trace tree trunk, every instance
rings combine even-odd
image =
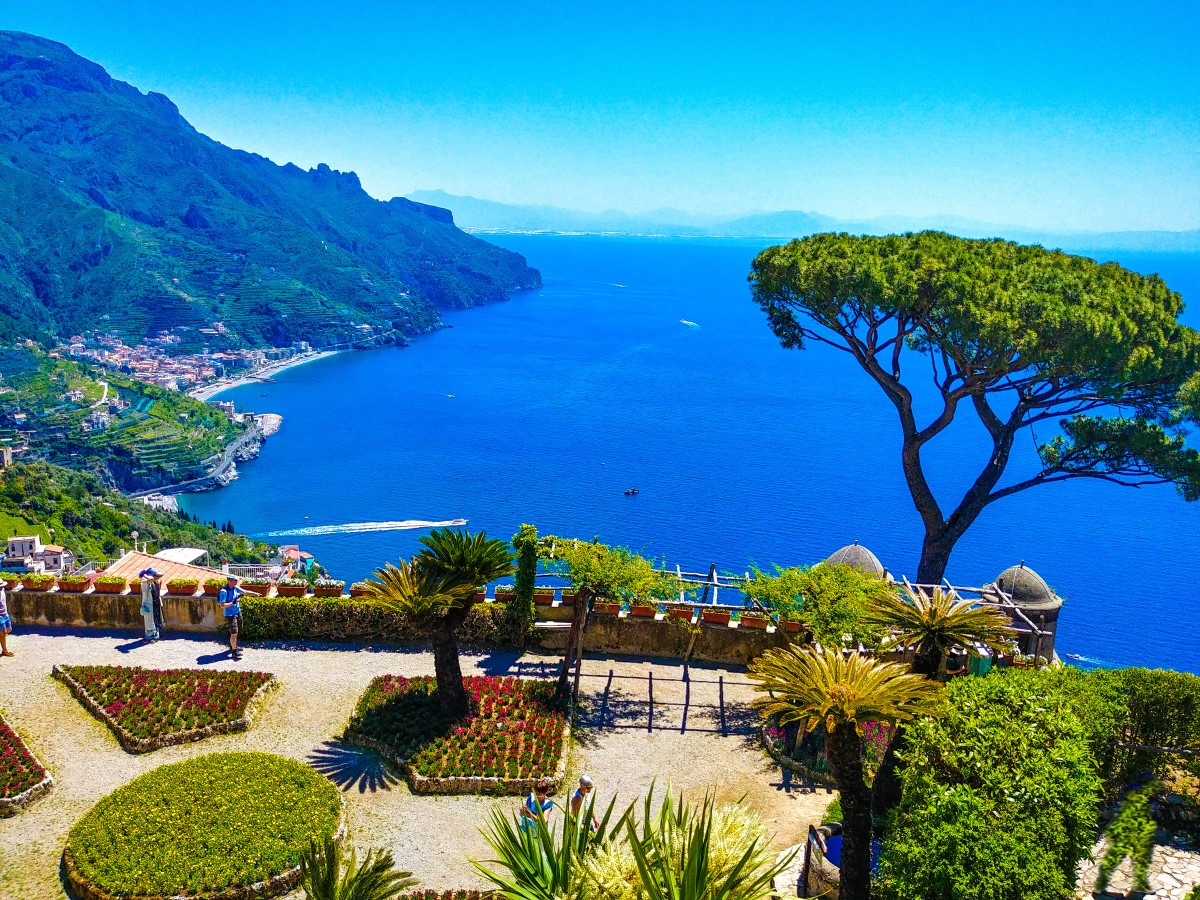
[[[469,701],[463,683],[458,650],[454,630],[463,617],[449,615],[445,616],[434,630],[431,636],[438,696],[442,710],[455,719],[465,718],[469,712]]]
[[[944,529],[931,533],[927,530],[923,543],[916,578],[918,584],[936,585],[941,583],[944,577],[955,541]]]
[[[902,793],[902,786],[899,779],[900,763],[898,753],[904,750],[907,744],[907,739],[904,725],[898,723],[894,728],[894,733],[874,778],[871,795],[873,816],[877,819],[883,819],[900,801]]]
[[[863,767],[861,739],[851,724],[842,724],[835,730],[826,734],[826,749],[832,771],[838,785],[843,816],[842,848],[840,874],[840,900],[870,900],[871,892],[872,823],[871,792],[865,784]]]
[[[577,590],[571,625],[568,635],[562,663],[556,688],[556,698],[561,701],[565,700],[570,689],[569,684],[569,675],[571,663],[579,643],[582,639],[582,630],[591,596],[590,592],[582,588]]]

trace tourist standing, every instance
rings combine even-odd
[[[158,580],[161,576],[154,568],[148,568],[138,573],[141,580],[141,605],[140,610],[144,619],[145,639],[152,642],[159,640],[160,634],[155,613],[155,599],[160,590]]]
[[[520,810],[521,814],[521,828],[526,829],[532,827],[540,820],[544,822],[544,818],[553,808],[553,803],[549,798],[553,791],[553,782],[543,777],[537,781],[533,790],[527,797]]]
[[[237,575],[229,574],[226,585],[220,589],[218,596],[218,603],[222,607],[229,632],[229,638],[231,657],[235,660],[241,659],[241,652],[238,647],[238,637],[242,622],[240,603],[240,597],[246,594],[258,596],[255,592],[247,591],[239,587]]]
[[[570,809],[572,814],[577,817],[581,815],[583,810],[594,787],[593,781],[589,775],[584,774],[579,777],[579,786],[572,796],[570,802]],[[599,823],[593,812],[590,826],[593,831],[598,829]]]
[[[7,641],[7,637],[11,632],[11,619],[7,604],[6,584],[0,580],[0,656],[7,657],[11,657],[15,654],[8,649]]]

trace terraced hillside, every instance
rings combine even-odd
[[[27,441],[34,455],[51,462],[96,475],[110,485],[128,491],[147,489],[203,476],[229,443],[246,433],[248,425],[232,423],[225,414],[193,398],[115,373],[55,358],[35,347],[19,346],[0,350],[0,440],[16,447]]]
[[[439,326],[437,307],[461,307],[506,298],[512,291],[540,286],[540,276],[521,257],[461,232],[448,211],[397,197],[385,203],[367,195],[356,176],[321,165],[308,171],[224,146],[195,131],[166,96],[142,93],[56,42],[17,32],[0,32],[0,342],[27,336],[46,343],[93,328],[118,331],[129,344],[166,327],[223,323],[234,346],[284,346],[301,339],[318,346],[345,341],[354,325],[378,325],[399,341]]]

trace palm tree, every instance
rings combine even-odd
[[[826,748],[831,770],[839,789],[843,814],[843,837],[840,896],[845,900],[869,900],[872,835],[871,792],[866,783],[863,762],[862,730],[869,721],[894,725],[922,714],[934,714],[939,709],[940,685],[910,672],[905,666],[880,662],[860,655],[821,651],[794,646],[769,651],[750,664],[750,677],[757,682],[755,690],[768,695],[754,700],[765,716],[774,716],[781,724],[800,723],[807,732],[823,724],[826,731]]]
[[[915,652],[911,670],[927,677],[944,677],[947,654],[954,649],[961,649],[973,656],[979,656],[978,644],[997,652],[1003,651],[1016,633],[1005,615],[996,608],[976,605],[974,601],[961,598],[953,589],[946,590],[936,587],[929,594],[924,588],[905,585],[904,596],[890,594],[877,600],[865,620],[891,630],[900,648]]]
[[[417,883],[410,873],[397,871],[391,851],[370,851],[360,865],[354,852],[346,854],[332,837],[327,837],[322,845],[314,841],[300,859],[300,884],[307,900],[392,900]]]
[[[430,630],[439,700],[446,713],[458,719],[469,714],[469,701],[463,683],[455,630],[461,625],[473,605],[476,592],[489,582],[513,573],[513,557],[506,543],[497,539],[488,539],[485,532],[471,535],[463,531],[445,529],[434,531],[420,539],[425,548],[411,562],[389,565],[375,573],[378,583],[372,587],[372,598],[382,605],[405,614],[417,625]]]

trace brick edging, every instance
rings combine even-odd
[[[415,794],[430,795],[460,795],[464,794],[519,795],[531,792],[540,778],[503,778],[472,776],[455,776],[437,777],[425,776],[417,772],[411,763],[399,756],[386,744],[347,727],[342,736],[346,743],[376,752],[401,768],[411,791]],[[569,720],[563,727],[563,746],[554,775],[549,778],[557,789],[561,787],[566,775],[571,727]]]
[[[57,664],[52,667],[52,676],[63,682],[83,706],[111,730],[120,744],[127,752],[136,754],[149,752],[166,747],[198,741],[214,735],[246,731],[252,724],[254,710],[266,693],[277,686],[278,680],[273,673],[264,673],[269,677],[251,696],[241,717],[233,721],[214,723],[203,727],[153,738],[138,738],[121,725],[61,666]]]
[[[13,736],[20,746],[37,765],[43,769],[45,776],[41,781],[20,793],[10,797],[0,797],[0,818],[6,818],[14,816],[50,792],[54,785],[54,780],[48,769],[25,742],[23,737],[16,730],[10,726]]]
[[[266,880],[247,885],[234,886],[214,893],[207,893],[179,895],[113,895],[84,879],[77,870],[69,847],[66,847],[62,857],[66,876],[76,900],[261,900],[282,895],[292,890],[299,883],[300,867],[295,866]],[[334,842],[341,843],[346,833],[346,811],[344,799],[339,791],[339,819],[333,836]]]
[[[785,756],[774,747],[774,743],[766,737],[765,726],[760,726],[759,731],[760,742],[764,749],[776,764],[821,786],[836,788],[837,784],[833,777],[812,770],[798,762]]]

